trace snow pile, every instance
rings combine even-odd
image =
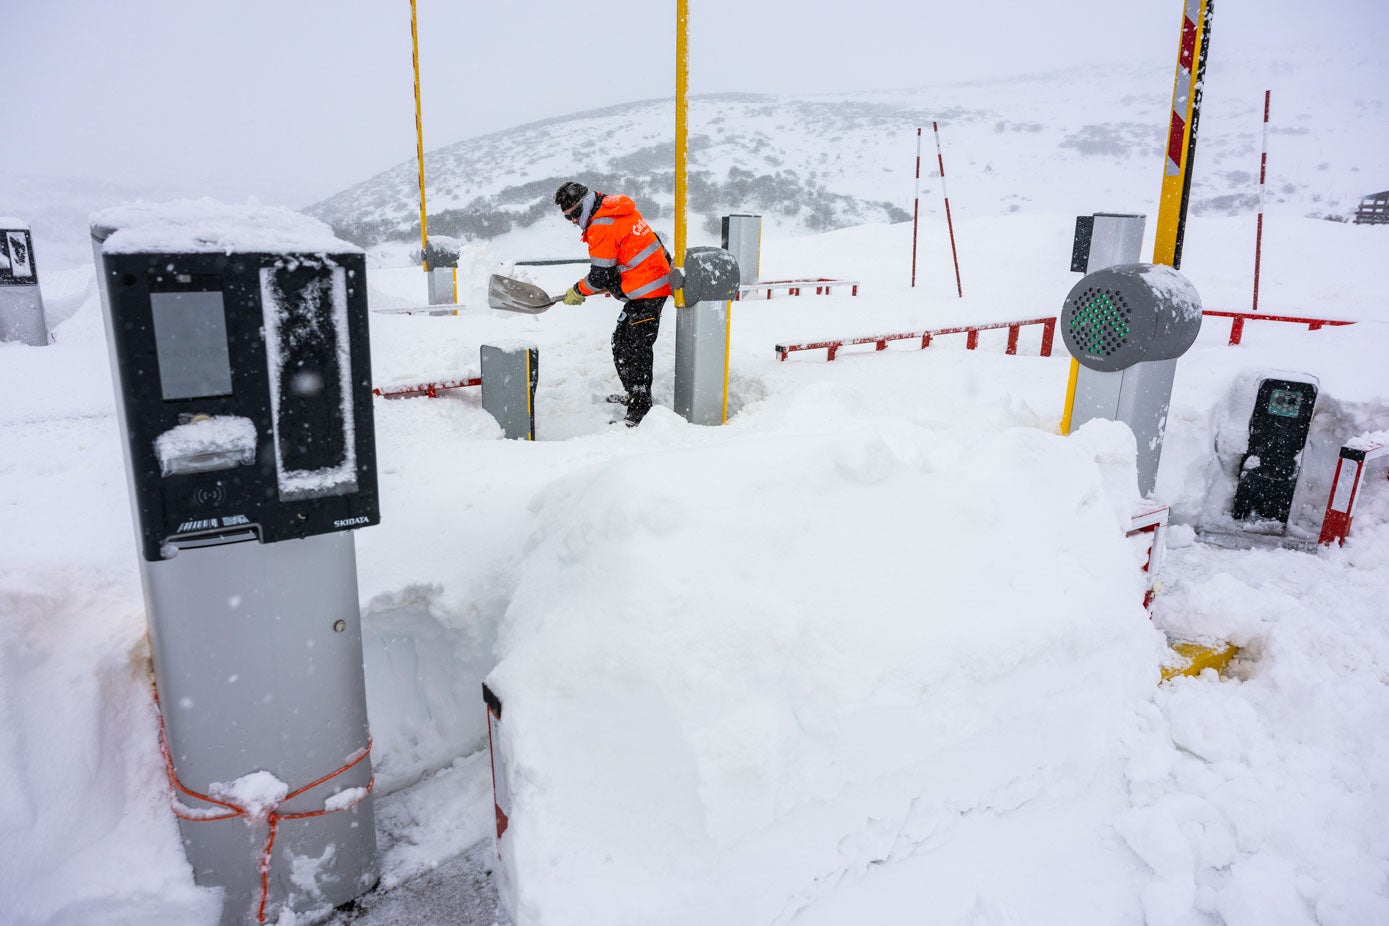
[[[1123,427],[1098,421],[1070,441],[1030,429],[940,429],[878,422],[838,434],[776,435],[693,451],[644,455],[579,472],[548,489],[538,503],[539,528],[502,629],[499,664],[487,681],[504,702],[501,740],[513,821],[501,845],[519,923],[779,922],[840,879],[929,842],[951,815],[1010,810],[1033,800],[1092,784],[1104,799],[1118,791],[1123,735],[1155,688],[1161,643],[1141,606],[1139,572],[1122,535],[1135,500],[1132,437]]]
[[[1173,550],[1168,572],[1181,578],[1156,610],[1156,623],[1170,633],[1191,638],[1216,635],[1243,648],[1229,678],[1178,678],[1159,689],[1149,737],[1128,767],[1133,807],[1117,820],[1118,832],[1153,872],[1142,898],[1148,926],[1214,921],[1239,925],[1312,924],[1343,926],[1389,922],[1385,875],[1389,867],[1389,841],[1382,824],[1389,814],[1383,783],[1389,779],[1389,741],[1375,733],[1389,725],[1384,679],[1389,660],[1389,636],[1382,631],[1383,585],[1371,576],[1389,574],[1389,533],[1381,520],[1340,550],[1316,557],[1285,550],[1227,551],[1186,543]]]
[[[215,415],[201,417],[189,422],[178,425],[160,434],[154,441],[156,456],[160,462],[162,475],[167,476],[179,469],[179,464],[186,461],[196,466],[197,460],[187,460],[211,454],[219,456],[220,465],[247,465],[254,462],[257,437],[255,424],[251,419],[232,415]]]
[[[359,253],[361,249],[339,239],[325,223],[286,208],[255,205],[227,205],[207,198],[156,203],[129,203],[97,212],[90,219],[95,234],[110,232],[103,245],[104,250],[111,253],[287,252],[292,253]]]

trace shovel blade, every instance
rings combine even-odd
[[[494,274],[490,276],[488,290],[488,304],[492,309],[533,314],[538,314],[545,311],[563,297],[553,297],[537,286],[500,275]]]

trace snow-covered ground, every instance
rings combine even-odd
[[[483,677],[501,694],[512,806],[510,855],[519,923],[621,923],[1300,924],[1389,923],[1389,744],[1389,488],[1382,461],[1365,489],[1349,544],[1339,550],[1227,549],[1201,539],[1235,528],[1225,512],[1258,379],[1276,370],[1315,375],[1322,389],[1290,535],[1314,538],[1340,442],[1389,425],[1382,270],[1389,230],[1278,216],[1266,223],[1262,310],[1359,321],[1337,329],[1254,322],[1231,348],[1226,323],[1212,318],[1179,369],[1157,496],[1176,521],[1151,621],[1141,607],[1143,580],[1123,526],[1136,502],[1128,431],[1099,423],[1057,437],[1069,361],[1037,357],[1038,330],[1025,330],[1020,356],[1004,356],[1002,331],[966,352],[962,340],[776,359],[774,344],[1055,315],[1069,287],[1071,215],[956,219],[965,299],[957,299],[943,229],[924,230],[919,288],[908,289],[910,224],[860,227],[808,238],[764,238],[762,278],[850,277],[861,294],[744,301],[733,306],[730,422],[694,427],[672,413],[675,310],[668,307],[657,351],[656,408],[638,430],[612,427],[609,300],[522,317],[484,309],[485,276],[521,255],[478,244],[463,255],[458,316],[372,314],[373,379],[383,387],[475,374],[480,344],[524,338],[541,349],[536,443],[504,440],[473,389],[375,404],[382,524],[356,533],[385,895],[341,923],[511,922],[498,907]],[[99,304],[90,266],[46,274],[43,289],[58,341],[48,348],[0,344],[0,907],[22,926],[216,923],[219,898],[194,886],[171,816],[150,686],[144,615]],[[1183,267],[1210,310],[1249,307],[1253,218],[1192,220]],[[1242,647],[1230,672],[1157,684],[1166,634]],[[399,264],[368,271],[374,308],[423,303],[423,275]],[[522,268],[519,273],[557,292],[579,268]],[[545,256],[583,256],[555,235]]]

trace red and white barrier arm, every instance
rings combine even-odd
[[[398,386],[373,388],[373,394],[387,399],[424,396],[431,398],[437,398],[439,392],[454,389],[480,386],[482,382],[480,377],[467,378]]]
[[[765,299],[771,299],[775,290],[785,290],[788,296],[801,296],[801,289],[813,287],[816,295],[831,295],[833,287],[851,287],[851,296],[858,296],[859,281],[855,280],[828,278],[806,278],[802,279],[762,281],[752,283],[740,284],[738,293],[733,297],[736,301],[747,295],[766,291]]]

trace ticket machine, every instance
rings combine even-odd
[[[28,224],[18,219],[0,217],[0,342],[7,341],[19,342],[34,346],[47,346],[51,340],[40,288],[31,232]]]
[[[1250,420],[1248,450],[1242,460],[1232,507],[1232,516],[1239,521],[1278,521],[1285,528],[1290,516],[1303,453],[1307,440],[1318,390],[1315,382],[1282,378],[1268,378],[1260,383]]]
[[[373,886],[379,877],[353,530],[379,522],[363,253],[313,220],[285,210],[207,204],[125,207],[94,216],[92,229],[144,589],[159,711],[179,828],[197,883],[224,888],[223,926],[262,922],[344,903]]]

